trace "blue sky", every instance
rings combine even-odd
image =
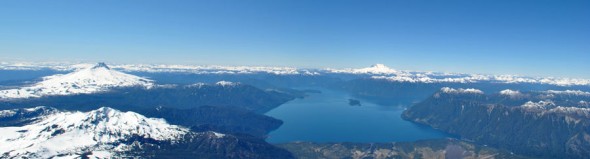
[[[178,1],[174,0],[144,0],[128,1],[112,0],[90,1],[82,0],[62,1],[58,0],[42,1],[0,0],[0,61],[22,60],[29,61],[104,61],[112,63],[155,63],[284,66],[307,67],[363,67],[376,63],[383,63],[396,69],[457,72],[590,78],[590,1],[526,0],[476,0],[454,1],[395,0],[381,1],[319,0],[271,0],[265,1],[243,0]]]

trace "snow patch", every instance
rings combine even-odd
[[[522,105],[521,106],[522,108],[529,109],[535,109],[543,110],[551,108],[554,108],[556,106],[554,102],[549,100],[545,100],[547,101],[541,101],[537,102],[529,101]]]
[[[239,83],[232,82],[228,81],[219,81],[215,83],[217,85],[226,87],[227,86],[235,86],[239,84]]]
[[[218,137],[216,138],[221,138],[225,137],[225,134],[220,133],[216,132],[213,132],[214,136]]]
[[[206,83],[198,82],[199,83],[196,83],[192,84],[186,86],[188,87],[193,87],[200,88],[207,85]]]
[[[442,89],[441,87],[441,91],[445,93],[460,94],[484,94],[484,92],[478,89],[470,88],[465,89],[461,88],[457,89],[447,87],[443,87]]]
[[[553,108],[543,113],[552,113],[565,115],[565,119],[568,124],[577,124],[583,121],[584,120],[588,120],[589,117],[590,119],[590,108],[567,107],[566,107],[559,106],[554,108]]]
[[[8,117],[13,116],[17,113],[16,112],[15,110],[0,110],[0,118]]]
[[[590,92],[586,92],[579,90],[569,90],[561,91],[553,90],[544,91],[547,92],[545,93],[556,94],[560,94],[571,95],[586,96],[590,96]]]
[[[513,96],[518,96],[522,95],[520,91],[516,90],[505,89],[505,90],[500,91],[500,94],[503,95],[510,96],[515,97]]]

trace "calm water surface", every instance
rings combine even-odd
[[[273,143],[280,143],[296,141],[331,142],[382,142],[405,141],[413,141],[423,139],[443,138],[450,137],[449,135],[425,126],[415,124],[400,118],[404,108],[380,106],[361,100],[362,106],[350,106],[347,101],[353,97],[343,92],[320,89],[315,89],[323,91],[320,94],[314,93],[303,99],[297,99],[289,102],[265,114],[284,121],[284,124],[278,129],[270,133],[267,141]]]

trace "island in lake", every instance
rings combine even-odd
[[[361,106],[361,104],[359,100],[351,99],[349,99],[349,105],[352,106]]]

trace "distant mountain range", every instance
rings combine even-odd
[[[149,72],[154,73],[158,72],[202,74],[255,74],[262,73],[280,75],[306,75],[311,76],[318,75],[341,74],[350,74],[361,75],[377,79],[385,79],[391,81],[422,83],[479,83],[483,82],[500,83],[518,83],[541,84],[560,85],[558,86],[590,85],[590,79],[557,78],[551,77],[530,77],[514,75],[491,75],[475,74],[453,73],[430,72],[397,70],[390,68],[382,64],[376,64],[370,67],[355,69],[333,69],[329,68],[323,69],[302,69],[290,67],[264,67],[242,66],[209,66],[187,65],[159,65],[137,64],[121,64],[109,66],[114,69],[126,72]],[[49,63],[32,63],[0,62],[0,70],[24,70],[51,69],[63,71],[73,71],[92,66],[92,64]]]

